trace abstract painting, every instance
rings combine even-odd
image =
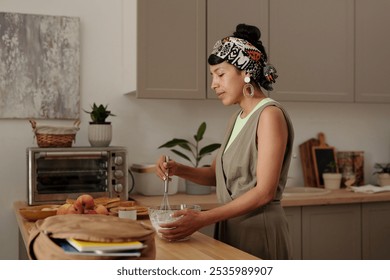
[[[68,119],[79,119],[80,111],[80,19],[76,17],[37,15],[15,13],[8,13],[0,12],[0,118]]]

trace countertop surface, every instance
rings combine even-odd
[[[225,259],[232,260],[254,260],[259,259],[254,256],[219,241],[199,232],[195,232],[190,238],[189,240],[177,242],[171,242],[160,239],[158,236],[155,236],[156,252],[156,260],[171,260],[175,259],[182,260],[200,260],[217,259],[221,260]],[[14,208],[18,225],[25,247],[27,247],[30,231],[34,226],[34,222],[30,222],[24,219],[19,213],[18,209],[26,207],[26,203],[21,201],[14,202]],[[149,220],[143,220],[143,222],[149,222]]]
[[[300,195],[296,194],[292,195],[284,195],[282,200],[282,204],[284,207],[301,206],[329,205],[336,204],[366,203],[377,202],[381,202],[390,201],[390,192],[368,193],[355,192],[349,189],[338,189],[336,190],[328,190],[328,193],[321,194],[305,195]]]
[[[171,259],[183,259],[187,260],[194,259],[238,259],[242,260],[247,259],[257,259],[256,257],[239,250],[199,232],[195,232],[189,240],[181,242],[170,242],[163,240],[156,236],[155,238],[156,244],[156,259],[166,260]],[[359,193],[344,189],[332,190],[323,194],[294,194],[285,195],[282,200],[283,207],[315,206],[338,204],[365,203],[386,202],[390,202],[390,192],[384,192],[368,194],[366,193]],[[169,202],[171,205],[180,204],[197,204],[201,206],[202,210],[206,210],[219,206],[215,192],[207,195],[190,195],[183,193],[179,193],[169,196]],[[27,245],[30,230],[34,226],[34,222],[30,222],[26,220],[19,214],[18,209],[26,206],[26,202],[19,201],[14,203],[15,212],[19,228],[25,245]],[[161,204],[162,196],[147,196],[136,194],[131,194],[131,199],[135,200],[138,204],[146,206],[157,206]]]

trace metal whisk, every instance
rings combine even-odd
[[[164,194],[163,199],[160,206],[160,210],[170,211],[171,210],[170,205],[168,199],[168,193],[169,177],[169,173],[167,170],[166,176],[166,180],[164,180]],[[167,162],[169,161],[169,157],[167,156],[165,156],[165,162]]]

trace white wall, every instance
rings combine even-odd
[[[114,128],[113,145],[122,145],[127,147],[129,152],[129,162],[154,162],[162,150],[156,149],[159,145],[173,137],[191,138],[201,121],[206,121],[208,125],[204,144],[221,141],[228,117],[237,107],[225,107],[216,100],[191,101],[175,100],[138,100],[132,95],[124,95],[123,93],[135,90],[136,64],[136,21],[135,0],[0,0],[0,11],[55,15],[77,16],[81,17],[81,108],[88,109],[93,102],[107,103],[117,117],[111,118]],[[366,182],[376,182],[371,174],[373,162],[390,162],[390,104],[348,104],[326,103],[296,103],[290,102],[285,104],[293,120],[296,134],[295,145],[295,155],[290,172],[289,185],[302,185],[303,181],[299,155],[298,145],[321,132],[325,133],[328,143],[340,150],[365,150],[365,170]],[[30,124],[27,120],[12,120],[0,119],[0,224],[0,242],[1,246],[0,259],[18,259],[18,231],[13,210],[13,202],[17,200],[25,200],[27,195],[26,178],[26,147],[35,146]],[[76,137],[76,146],[89,145],[87,139],[87,125],[89,116],[81,112],[81,128]]]

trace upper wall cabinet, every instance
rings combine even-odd
[[[373,102],[377,103],[390,102],[390,80],[387,76],[390,71],[390,37],[386,36],[390,22],[390,1],[382,0],[378,1],[362,0],[302,0],[298,1],[280,0],[269,1],[270,5],[269,24],[270,41],[269,45],[271,59],[280,74],[271,96],[278,100],[293,101],[356,102]]]
[[[137,75],[137,96],[141,98],[160,98],[195,99],[216,98],[214,92],[210,89],[211,83],[207,58],[217,40],[233,33],[237,24],[244,23],[255,25],[261,28],[263,42],[269,55],[269,60],[277,69],[279,77],[270,95],[277,100],[284,101],[339,102],[390,102],[390,79],[386,78],[390,70],[390,37],[386,36],[390,22],[390,1],[384,0],[302,0],[296,1],[280,0],[138,0]]]
[[[206,63],[205,59],[206,55],[206,0],[142,0],[137,2],[138,15],[137,28],[137,97],[144,98],[205,99],[206,91],[205,86],[206,82],[205,71]]]
[[[297,101],[327,101],[350,102],[354,100],[354,19],[354,9],[353,0],[330,0],[326,1],[318,0],[302,0],[298,1],[280,0],[271,0],[270,5],[270,58],[280,75],[270,96],[278,100]]]
[[[390,1],[386,0],[368,1],[370,0],[356,0],[356,32],[356,67],[355,71],[356,81],[356,101],[361,102],[390,102],[390,81],[389,77],[390,69],[390,37],[388,36],[390,24]]]
[[[262,30],[263,42],[267,43],[268,31],[268,0],[185,0],[142,0],[138,2],[137,77],[137,96],[141,98],[160,98],[195,99],[216,98],[214,92],[210,89],[211,83],[207,62],[207,58],[216,41],[233,33],[237,24],[244,23],[259,26]]]

